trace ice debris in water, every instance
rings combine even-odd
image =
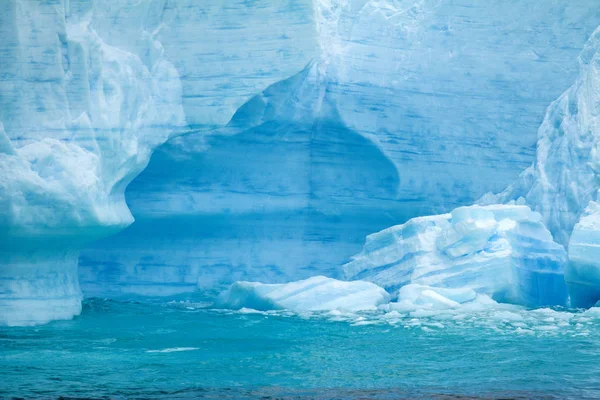
[[[219,296],[216,305],[223,308],[240,309],[244,308],[264,311],[269,310],[285,309],[299,311],[349,310],[353,311],[375,309],[378,305],[388,303],[391,297],[384,289],[372,283],[360,281],[346,282],[320,276],[316,276],[305,280],[282,284],[266,284],[255,282],[236,282]]]
[[[265,304],[249,301],[244,302],[245,307],[232,307],[238,310],[213,310],[220,312],[235,314],[242,316],[292,318],[348,323],[352,326],[375,326],[422,330],[428,333],[458,331],[465,329],[480,329],[491,334],[518,335],[586,337],[590,335],[595,324],[600,323],[600,308],[592,308],[586,311],[557,308],[547,308],[529,309],[523,306],[496,302],[487,295],[477,294],[469,289],[448,289],[412,284],[404,287],[398,292],[398,301],[383,303],[374,308],[352,310],[342,307],[328,309],[323,307],[310,310],[297,305],[295,309],[277,309],[259,310]],[[291,288],[290,284],[278,285],[253,284],[257,286],[281,286]],[[336,301],[340,305],[344,295]],[[225,292],[230,300],[230,294]]]
[[[567,301],[567,291],[564,279],[564,270],[567,258],[566,249],[553,241],[552,236],[542,222],[541,216],[524,205],[493,205],[487,206],[460,207],[447,214],[413,218],[404,224],[392,227],[368,236],[363,251],[343,267],[347,279],[358,279],[373,282],[383,287],[391,293],[411,283],[441,288],[471,290],[475,293],[489,295],[498,301],[535,307],[546,305],[565,305]],[[419,297],[434,302],[441,295],[456,303],[450,292],[442,293],[437,289],[420,293]]]

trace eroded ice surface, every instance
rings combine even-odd
[[[239,309],[269,310],[286,309],[294,311],[320,311],[343,310],[354,311],[374,309],[379,305],[387,303],[390,298],[389,294],[382,288],[372,283],[359,281],[346,282],[320,276],[316,276],[305,280],[283,284],[266,284],[255,282],[236,282],[219,296],[217,305],[224,308]]]
[[[545,223],[559,243],[567,246],[571,232],[590,201],[597,199],[598,183],[598,173],[600,165],[600,154],[598,150],[600,139],[600,29],[597,29],[589,39],[579,57],[579,74],[574,84],[548,107],[544,120],[538,131],[538,142],[535,164],[523,173],[518,181],[498,196],[486,196],[482,202],[505,202],[523,197],[532,208],[543,215]]]
[[[310,61],[316,46],[311,2],[244,4],[234,6],[186,1],[37,1],[7,0],[0,4],[0,159],[0,265],[3,277],[0,283],[0,321],[5,323],[32,322],[39,316],[39,322],[72,316],[80,311],[81,292],[77,280],[78,251],[89,242],[116,233],[134,221],[125,201],[125,189],[134,177],[145,168],[154,149],[170,138],[193,129],[209,129],[226,124],[239,106],[271,84],[298,72]],[[56,313],[48,311],[47,304],[56,304]]]
[[[336,276],[339,264],[359,250],[364,235],[422,214],[443,212],[471,202],[487,191],[501,191],[533,158],[535,131],[545,106],[575,79],[577,53],[600,20],[600,9],[592,2],[543,3],[490,1],[480,5],[470,1],[304,1],[202,2],[183,0],[51,1],[6,0],[0,6],[0,49],[2,53],[0,91],[0,261],[5,275],[0,292],[3,309],[55,301],[62,292],[76,315],[81,292],[70,276],[58,281],[46,278],[57,270],[56,260],[73,259],[90,241],[115,234],[133,221],[128,205],[140,222],[113,239],[97,242],[81,256],[83,288],[88,294],[121,293],[169,294],[196,289],[202,275],[202,290],[214,290],[239,279],[283,282],[321,274]],[[158,146],[147,172],[124,194],[129,183],[144,169]]]
[[[527,206],[511,205],[497,205],[484,207],[476,206],[458,208],[447,214],[416,218],[405,223],[368,236],[363,251],[343,268],[348,279],[359,279],[374,282],[391,292],[411,283],[453,289],[471,289],[476,292],[492,296],[499,301],[534,306],[551,304],[566,305],[567,292],[564,280],[564,270],[567,257],[564,248],[553,241],[550,232],[543,226],[541,215],[530,210]]]
[[[487,191],[500,191],[513,181],[534,159],[536,135],[545,107],[572,83],[577,73],[577,54],[600,21],[600,10],[589,2],[535,3],[520,1],[430,1],[404,2],[372,1],[314,1],[312,13],[317,53],[301,67],[241,104],[227,128],[207,134],[203,131],[174,139],[157,150],[148,167],[128,189],[127,198],[137,222],[119,235],[97,243],[81,254],[82,290],[93,295],[128,292],[160,294],[195,290],[198,278],[202,277],[202,290],[215,290],[240,279],[275,283],[307,278],[319,274],[338,278],[339,265],[359,251],[366,235],[421,215],[441,213],[471,203]],[[196,118],[187,111],[201,112],[189,102],[206,105],[230,94],[229,86],[210,91],[209,101],[202,97],[198,81],[194,89],[183,96],[187,119]],[[277,14],[276,25],[285,13],[296,24],[305,23],[307,8],[299,5]],[[186,72],[196,71],[194,62],[186,56]],[[182,77],[184,92],[192,80]],[[225,60],[239,66],[243,58]],[[245,48],[248,44],[235,41],[232,45]],[[186,43],[186,51],[195,49],[192,43]],[[215,24],[230,22],[214,17]],[[297,35],[284,46],[300,40]]]

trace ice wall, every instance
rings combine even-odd
[[[269,85],[296,73],[308,64],[316,47],[311,2],[208,2],[153,0],[108,2],[83,0],[46,1],[6,0],[0,6],[0,251],[0,324],[29,324],[70,317],[79,312],[81,295],[77,277],[78,251],[89,242],[116,233],[134,221],[123,196],[127,185],[147,164],[154,149],[170,138],[194,129],[209,129],[226,123],[240,105]]]
[[[579,74],[574,84],[548,107],[545,118],[538,131],[538,143],[535,163],[523,173],[518,181],[497,196],[486,195],[481,202],[504,202],[521,197],[525,198],[528,204],[544,216],[545,222],[557,241],[566,246],[574,226],[591,200],[596,200],[599,180],[598,175],[600,160],[598,149],[600,141],[600,29],[597,29],[590,37],[579,57]]]
[[[57,313],[47,319],[67,318],[78,312],[80,293],[74,266],[80,249],[94,242],[80,257],[82,284],[87,293],[124,292],[165,293],[195,289],[198,280],[207,291],[240,279],[288,281],[322,273],[334,277],[340,263],[359,250],[364,235],[419,215],[444,211],[473,201],[485,192],[502,190],[533,158],[535,130],[545,106],[575,79],[577,54],[590,33],[600,22],[600,11],[594,2],[552,2],[445,0],[400,1],[362,0],[203,1],[185,0],[5,0],[0,6],[0,175],[0,311],[3,323],[34,323],[47,314],[41,305],[55,302]],[[130,207],[139,222],[111,239],[113,235],[133,222]],[[150,162],[147,171],[129,185]]]
[[[572,83],[577,73],[577,57],[589,35],[600,22],[600,11],[593,2],[439,1],[315,1],[313,12],[319,53],[305,69],[276,83],[241,106],[226,129],[210,132],[202,131],[173,140],[158,149],[147,170],[128,188],[127,197],[137,221],[129,229],[86,250],[81,257],[82,285],[87,293],[124,292],[161,293],[194,290],[199,277],[203,291],[239,280],[284,282],[320,274],[335,277],[348,257],[360,251],[364,236],[416,216],[450,211],[457,206],[470,204],[487,191],[500,191],[534,160],[536,133],[547,105]],[[249,42],[232,41],[227,50],[248,56]],[[188,120],[198,113],[183,97]],[[229,94],[227,85],[218,92]]]

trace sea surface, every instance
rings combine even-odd
[[[191,398],[290,398],[347,399],[454,398],[600,398],[600,310],[522,309],[465,313],[420,311],[404,313],[376,311],[360,313],[294,313],[286,311],[259,312],[245,309],[238,311],[215,310],[201,299],[170,299],[129,298],[120,300],[92,299],[85,300],[82,314],[71,321],[59,321],[36,327],[0,327],[0,398],[112,398],[116,399]]]

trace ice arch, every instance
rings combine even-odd
[[[399,181],[397,168],[374,143],[343,125],[336,117],[335,106],[322,103],[315,111],[312,107],[326,88],[319,86],[304,87],[310,66],[298,76],[274,85],[262,95],[251,100],[241,108],[223,134],[207,136],[199,133],[179,138],[157,149],[147,169],[128,187],[127,198],[137,222],[117,235],[97,243],[82,254],[80,265],[82,286],[88,294],[131,292],[147,294],[168,294],[196,289],[197,283],[202,289],[215,290],[238,279],[256,279],[272,282],[282,282],[318,274],[338,276],[340,263],[360,247],[363,236],[376,227],[383,227],[406,218],[397,201]],[[265,119],[256,126],[230,136],[230,130]],[[303,96],[306,110],[289,100],[294,96]]]

